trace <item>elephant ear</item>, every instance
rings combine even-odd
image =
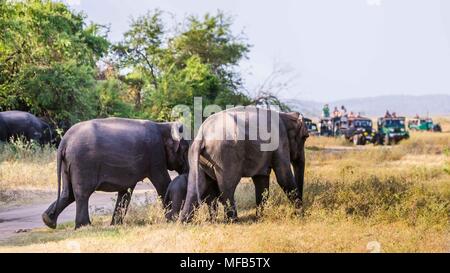
[[[297,139],[297,141],[301,141],[304,142],[309,136],[308,128],[307,127],[303,118],[303,116],[302,115],[299,119],[300,126],[298,130]]]
[[[290,156],[292,160],[298,158],[301,151],[304,147],[304,142],[308,136],[308,132],[305,125],[303,117],[300,113],[296,112],[285,113],[282,117],[286,126],[288,137],[290,149]]]
[[[183,125],[184,124],[176,122],[178,123],[173,123],[171,127],[171,140],[169,137],[169,146],[173,145],[175,153],[176,151],[177,153],[180,147],[180,144],[183,138],[183,132],[184,130]]]

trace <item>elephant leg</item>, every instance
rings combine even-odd
[[[166,204],[165,195],[169,185],[171,181],[170,175],[168,173],[166,169],[162,170],[152,171],[149,177],[149,178],[156,190],[159,197],[163,203],[164,208],[168,206],[168,204]]]
[[[218,188],[217,183],[216,181],[208,177],[206,177],[206,178],[208,182],[208,189],[207,193],[206,202],[207,203],[210,216],[210,220],[212,220],[212,221],[217,218],[218,204],[218,199],[220,196],[220,192]]]
[[[75,229],[77,229],[84,226],[90,225],[91,223],[89,216],[89,201],[90,193],[89,195],[83,194],[84,195],[77,196],[75,197],[76,201],[76,214],[75,225]]]
[[[49,227],[54,229],[57,225],[57,219],[60,213],[68,206],[75,201],[75,199],[71,183],[66,173],[64,171],[62,174],[63,184],[64,182],[63,190],[60,197],[59,201],[57,200],[51,204],[47,210],[42,214],[42,219],[45,224]]]
[[[183,206],[185,197],[185,192],[173,192],[171,195],[171,200],[167,203],[169,203],[167,208],[166,219],[169,221],[174,221],[178,217],[181,210]]]
[[[111,225],[119,225],[123,224],[123,219],[125,216],[127,212],[128,207],[130,203],[132,195],[134,189],[128,189],[130,190],[120,191],[119,190],[118,194],[114,211],[112,219]]]
[[[166,213],[165,216],[168,221],[175,221],[182,207],[182,202],[178,204],[176,204],[170,205],[170,207]]]
[[[166,220],[171,221],[174,219],[174,214],[172,208],[172,200],[171,202],[169,198],[169,200],[168,201],[166,197],[163,203],[168,205],[166,206],[165,207],[165,216]]]
[[[232,222],[237,220],[238,216],[234,196],[236,188],[241,178],[235,177],[224,177],[218,176],[218,186],[221,194],[218,200],[224,205],[225,213],[227,220]]]
[[[267,195],[268,193],[270,180],[270,176],[268,175],[260,175],[252,177],[252,178],[255,188],[255,195],[256,205],[257,207],[256,212],[257,216],[262,212],[264,205],[267,199],[267,196],[264,196],[265,191],[267,190]]]
[[[298,209],[301,205],[301,199],[298,188],[295,182],[294,176],[291,170],[290,162],[283,160],[278,160],[274,168],[275,173],[278,183],[290,200]]]
[[[224,210],[227,222],[228,221],[233,222],[237,221],[238,218],[236,205],[235,202],[234,196],[230,194],[223,194],[219,199],[219,200],[224,206]]]

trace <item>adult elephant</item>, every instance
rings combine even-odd
[[[46,144],[51,143],[52,139],[52,131],[49,125],[41,119],[37,117],[30,113],[21,111],[7,111],[3,112],[0,112],[0,141],[6,142],[12,137],[23,137],[27,140],[34,140],[42,145]]]
[[[187,159],[188,143],[181,136],[183,126],[178,123],[157,123],[146,120],[137,120],[117,118],[109,118],[107,119],[99,119],[78,123],[67,131],[58,148],[57,156],[58,198],[42,215],[43,222],[50,228],[56,228],[58,215],[72,202],[76,201],[76,213],[75,228],[90,224],[88,205],[89,198],[94,191],[119,192],[111,224],[120,224],[126,212],[135,185],[144,179],[149,178],[162,200],[171,181],[168,170],[174,170],[182,174],[188,170]],[[62,180],[63,188],[61,193],[61,178]]]
[[[299,207],[302,201],[304,178],[305,160],[304,145],[309,133],[300,114],[296,112],[286,113],[280,113],[270,110],[253,107],[239,107],[223,111],[209,117],[202,125],[189,151],[189,161],[190,169],[186,199],[181,215],[182,221],[188,221],[192,216],[194,207],[201,201],[199,197],[204,195],[205,190],[209,187],[208,181],[215,181],[220,191],[219,201],[225,205],[227,218],[232,220],[237,218],[237,214],[234,197],[235,190],[242,177],[252,177],[256,185],[260,185],[260,191],[268,187],[271,170],[274,170],[278,183],[291,200]],[[270,128],[270,138],[263,138],[264,128]],[[275,143],[279,144],[272,147],[266,145]],[[291,169],[291,162],[294,168],[294,175]],[[256,197],[261,196],[257,189]],[[206,175],[215,179],[206,179]],[[255,130],[259,133],[257,138]]]

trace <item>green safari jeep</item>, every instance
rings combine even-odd
[[[413,118],[415,119],[410,119],[408,122],[408,127],[410,130],[421,131],[425,131],[442,132],[442,128],[441,128],[440,124],[434,124],[432,119],[430,118]]]
[[[379,144],[383,144],[388,145],[395,144],[404,139],[409,139],[409,134],[406,128],[405,121],[405,117],[391,117],[387,118],[378,118],[378,126],[379,140]]]

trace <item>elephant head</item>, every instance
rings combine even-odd
[[[183,125],[180,123],[173,122],[175,123],[166,123],[163,132],[163,136],[166,156],[167,166],[169,170],[175,170],[180,174],[187,173],[189,168],[188,164],[187,155],[189,147],[189,143],[182,137],[183,131]]]
[[[297,186],[301,197],[303,192],[304,177],[305,163],[305,141],[309,136],[308,132],[307,127],[304,122],[303,117],[297,112],[292,112],[288,113],[280,113],[280,119],[284,124],[287,130],[288,137],[290,149],[290,160],[294,168],[294,173]]]

